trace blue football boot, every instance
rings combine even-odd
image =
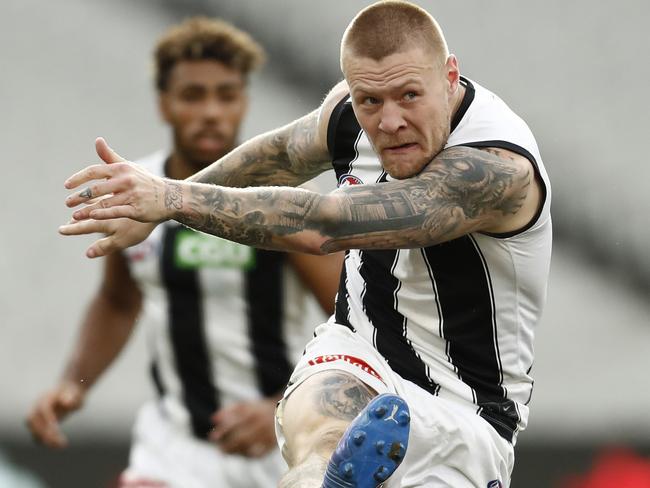
[[[330,459],[323,483],[321,488],[377,488],[393,474],[404,458],[408,444],[410,425],[409,407],[401,397],[393,394],[383,394],[376,397],[362,410],[345,431]]]

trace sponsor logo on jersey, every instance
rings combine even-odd
[[[179,232],[176,237],[175,248],[175,263],[179,268],[220,267],[225,267],[245,269],[249,269],[255,264],[255,254],[253,248],[223,239],[187,229]]]
[[[487,488],[502,488],[503,486],[501,482],[497,479],[498,480],[493,480],[489,482],[488,481]]]
[[[363,360],[356,357],[343,354],[336,354],[330,355],[319,356],[308,361],[308,364],[312,366],[319,364],[327,363],[337,361],[343,361],[353,365],[359,368],[383,382],[381,376],[369,365]]]
[[[338,182],[338,187],[353,185],[363,184],[362,180],[356,176],[351,174],[345,174],[340,176]]]

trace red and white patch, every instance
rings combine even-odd
[[[367,363],[363,360],[356,357],[343,354],[331,355],[319,356],[308,361],[308,364],[312,366],[319,364],[327,363],[337,361],[343,361],[358,367],[367,373],[370,374],[383,382],[383,380],[379,374]]]
[[[362,180],[356,176],[351,174],[345,174],[340,176],[338,182],[338,187],[363,184]]]

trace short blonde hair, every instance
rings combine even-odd
[[[158,91],[165,91],[168,85],[170,74],[175,65],[181,61],[194,60],[213,60],[218,61],[229,67],[240,71],[245,77],[264,62],[265,56],[263,48],[247,33],[222,20],[203,17],[192,17],[171,28],[159,39],[154,52],[155,72],[155,81]]]
[[[427,11],[412,3],[402,0],[384,0],[371,5],[359,12],[347,27],[341,42],[341,69],[345,72],[344,63],[346,56],[366,57],[378,61],[389,55],[405,51],[415,47],[421,47],[430,52],[433,58],[441,64],[445,63],[449,54],[447,44],[439,24]]]

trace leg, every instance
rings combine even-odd
[[[350,423],[363,409],[376,394],[374,390],[355,377],[342,371],[333,370],[315,374],[306,380],[284,401],[282,417],[282,428],[286,442],[283,454],[290,468],[279,484],[279,488],[321,488],[329,460],[341,437]]]

